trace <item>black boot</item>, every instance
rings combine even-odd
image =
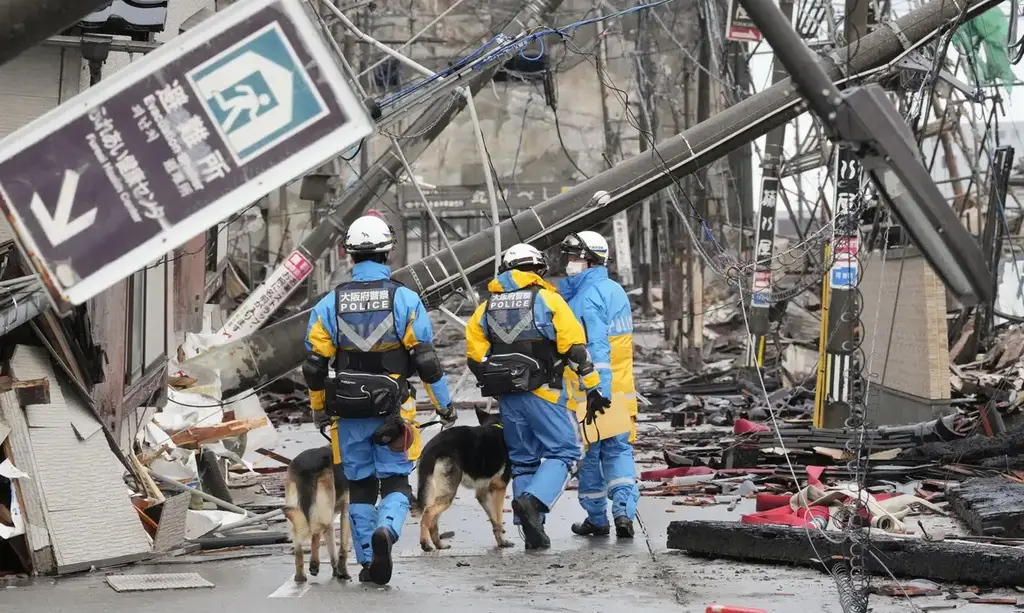
[[[390,530],[385,527],[378,527],[371,537],[371,544],[373,552],[373,557],[368,569],[368,577],[371,581],[380,585],[385,585],[390,581],[392,574],[392,565],[391,552],[393,540]]]
[[[634,529],[632,520],[625,516],[619,516],[614,519],[617,538],[634,538]]]
[[[606,525],[602,526],[598,526],[592,523],[588,517],[583,522],[575,523],[571,526],[572,533],[582,536],[606,536],[610,534],[610,526]]]
[[[521,527],[523,530],[526,542],[526,549],[545,549],[550,547],[550,540],[545,532],[541,515],[544,511],[542,503],[535,497],[529,494],[523,494],[512,501],[512,508],[515,515],[519,518]]]
[[[358,576],[358,580],[361,582],[370,582],[370,573],[369,575],[370,564],[368,563],[363,564]]]

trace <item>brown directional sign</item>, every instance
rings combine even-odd
[[[0,204],[13,225],[22,245],[59,309],[82,302],[300,174],[372,133],[372,126],[298,0],[249,0],[235,5],[0,142]]]

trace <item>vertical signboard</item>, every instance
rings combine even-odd
[[[11,135],[0,144],[0,206],[12,222],[23,248],[59,310],[81,303],[276,188],[372,133],[373,128],[299,0],[250,0],[236,4]]]

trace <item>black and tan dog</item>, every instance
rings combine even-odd
[[[306,582],[306,576],[303,569],[303,543],[309,541],[311,545],[309,574],[316,576],[320,568],[319,551],[321,540],[326,539],[327,547],[334,576],[340,579],[349,579],[347,563],[350,546],[349,497],[348,482],[344,475],[341,465],[334,465],[332,449],[328,446],[303,451],[294,458],[288,468],[285,484],[285,502],[284,513],[291,524],[291,531],[295,560],[295,582]],[[339,550],[334,541],[334,520],[340,513],[341,519]]]
[[[475,491],[476,498],[489,518],[498,547],[513,547],[513,543],[504,538],[503,509],[506,492],[511,479],[511,469],[502,430],[497,416],[477,411],[480,426],[456,426],[440,432],[425,445],[418,464],[418,491],[416,501],[417,512],[422,514],[420,525],[420,545],[425,550],[450,548],[441,541],[438,523],[440,515],[450,507],[454,500],[460,484]]]

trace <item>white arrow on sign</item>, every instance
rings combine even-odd
[[[71,215],[80,175],[72,170],[66,170],[58,198],[55,212],[52,215],[38,194],[34,192],[30,207],[51,244],[57,246],[63,243],[91,226],[95,220],[97,212],[95,207],[87,212],[72,220]]]

